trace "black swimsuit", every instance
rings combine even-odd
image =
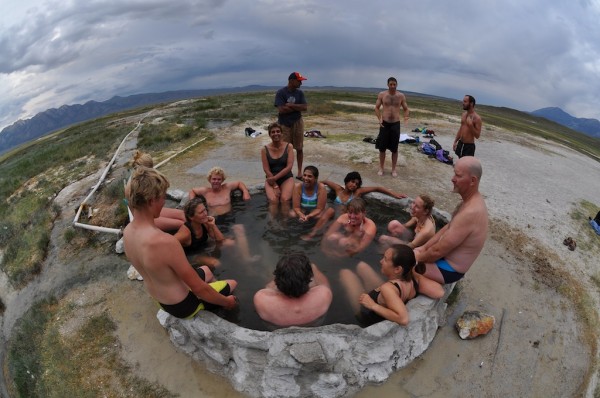
[[[364,326],[368,326],[379,322],[385,320],[385,319],[375,312],[370,310],[363,306],[362,305],[360,309],[359,318],[360,324]],[[367,294],[377,303],[381,291],[374,289]],[[399,284],[390,281],[397,289],[400,297],[405,304],[409,299],[404,300],[402,296],[402,291]],[[418,282],[413,278],[413,286],[416,292],[415,297],[419,296],[419,289]]]
[[[288,153],[287,150],[289,143],[285,147],[283,155],[279,158],[275,159],[271,157],[267,146],[265,146],[266,154],[270,171],[274,175],[276,175],[287,166]],[[282,177],[275,182],[280,186],[288,179],[293,177],[291,170],[289,173]]]
[[[195,251],[206,246],[206,242],[207,242],[209,237],[208,235],[208,231],[204,224],[201,225],[202,229],[202,235],[199,239],[195,236],[194,231],[190,222],[187,221],[183,224],[190,230],[191,236],[191,244],[185,248],[185,252],[191,251]]]

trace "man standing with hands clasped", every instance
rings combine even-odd
[[[283,141],[290,143],[296,151],[297,165],[297,171],[296,178],[302,181],[303,149],[304,125],[301,112],[306,111],[308,106],[303,91],[299,89],[303,81],[308,79],[298,72],[294,72],[289,75],[288,81],[288,85],[278,90],[276,94],[274,106],[278,108],[278,122],[281,126],[282,131]]]
[[[453,145],[453,149],[458,157],[461,158],[465,156],[475,156],[475,139],[479,139],[481,133],[482,121],[480,117],[474,110],[476,102],[475,98],[470,95],[465,95],[463,101],[463,109],[464,111],[461,117],[461,125],[456,135]]]
[[[388,90],[380,92],[378,95],[375,107],[375,113],[379,122],[379,134],[376,141],[376,147],[379,151],[379,169],[377,174],[381,177],[384,173],[384,166],[387,148],[392,152],[392,176],[397,177],[396,167],[398,158],[398,149],[400,134],[400,110],[402,107],[403,111],[405,124],[409,118],[409,108],[408,108],[405,95],[397,90],[397,81],[394,77],[390,77],[387,82]],[[383,107],[382,111],[379,109]]]

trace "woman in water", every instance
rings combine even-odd
[[[269,211],[272,216],[276,215],[280,203],[283,215],[288,213],[294,185],[292,170],[294,160],[293,147],[282,139],[281,126],[277,123],[273,123],[268,126],[268,133],[272,142],[264,146],[261,151],[261,156],[263,168],[266,176],[265,187],[265,191],[269,204]]]
[[[159,217],[154,220],[156,226],[163,231],[176,231],[182,226],[185,221],[184,213],[182,210],[173,208],[163,207]],[[131,161],[131,167],[134,169],[139,166],[150,168],[154,168],[154,161],[150,154],[136,150]],[[127,191],[128,187],[126,185],[125,190],[126,190],[125,195],[127,197]]]
[[[361,176],[358,172],[354,171],[347,174],[344,180],[344,186],[328,180],[323,181],[323,184],[329,187],[335,193],[334,206],[327,208],[310,234],[304,236],[303,239],[309,239],[315,236],[318,231],[321,230],[330,219],[334,218],[338,209],[344,213],[346,205],[353,199],[362,197],[362,195],[373,192],[379,192],[393,197],[398,199],[407,198],[405,194],[395,192],[381,186],[366,187],[362,187],[362,180]]]
[[[327,193],[325,186],[318,181],[319,172],[317,168],[313,166],[306,166],[303,172],[303,182],[295,184],[293,192],[293,209],[290,215],[298,218],[300,222],[305,222],[314,219],[319,219],[323,213],[326,205]]]
[[[435,221],[432,215],[434,205],[434,201],[427,195],[422,194],[416,197],[411,204],[410,209],[411,219],[403,224],[396,220],[392,220],[388,225],[388,230],[392,236],[385,235],[379,236],[379,242],[388,245],[402,243],[406,244],[413,249],[423,245],[436,234],[436,230]]]
[[[325,234],[322,241],[322,249],[326,255],[337,257],[352,256],[364,250],[374,239],[376,232],[376,225],[372,220],[366,217],[366,206],[364,200],[360,198],[355,198],[347,206],[347,212],[341,215],[329,228]]]
[[[405,326],[409,323],[409,315],[405,304],[419,294],[423,294],[434,299],[438,299],[444,296],[445,292],[441,285],[419,274],[419,270],[424,271],[422,263],[417,265],[413,249],[405,245],[394,245],[385,251],[384,255],[380,262],[381,272],[385,279],[376,273],[371,266],[364,262],[360,262],[357,266],[356,273],[346,269],[340,271],[340,281],[345,288],[352,306],[360,321],[368,325],[384,320],[389,320]]]

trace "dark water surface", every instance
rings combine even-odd
[[[217,279],[235,279],[238,283],[235,293],[240,302],[239,310],[232,313],[223,312],[219,315],[240,326],[257,330],[268,330],[273,329],[259,318],[253,306],[253,295],[273,279],[273,270],[282,253],[290,250],[303,252],[313,261],[329,280],[333,294],[333,301],[322,325],[338,323],[349,324],[358,324],[339,281],[339,271],[344,268],[354,270],[359,261],[364,261],[371,265],[379,274],[379,262],[382,256],[377,240],[378,236],[386,232],[388,222],[395,218],[405,223],[410,217],[401,207],[390,206],[374,200],[367,201],[367,217],[372,219],[377,225],[377,235],[372,244],[363,252],[351,258],[330,258],[323,254],[320,247],[321,233],[312,241],[303,241],[300,236],[310,231],[314,223],[304,224],[294,219],[270,221],[266,198],[262,195],[256,195],[247,203],[236,197],[233,202],[233,217],[226,217],[226,224],[218,224],[220,229],[229,237],[234,237],[230,229],[233,223],[244,225],[249,244],[251,255],[261,256],[258,261],[250,263],[243,262],[236,248],[221,248],[211,254],[220,259],[221,265],[215,272]]]

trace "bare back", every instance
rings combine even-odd
[[[310,288],[308,292],[297,298],[286,296],[274,287],[268,287],[257,292],[254,298],[254,305],[260,317],[266,321],[279,326],[306,325],[318,319],[326,313],[332,300],[332,293],[330,288],[325,285],[318,285]]]
[[[175,304],[180,302],[187,296],[190,289],[176,273],[176,265],[180,263],[187,264],[187,260],[180,244],[174,237],[153,226],[149,226],[137,223],[135,218],[124,230],[124,243],[126,255],[133,265],[143,278],[145,286],[151,296],[159,302],[165,304]],[[190,271],[194,272],[188,264]]]

